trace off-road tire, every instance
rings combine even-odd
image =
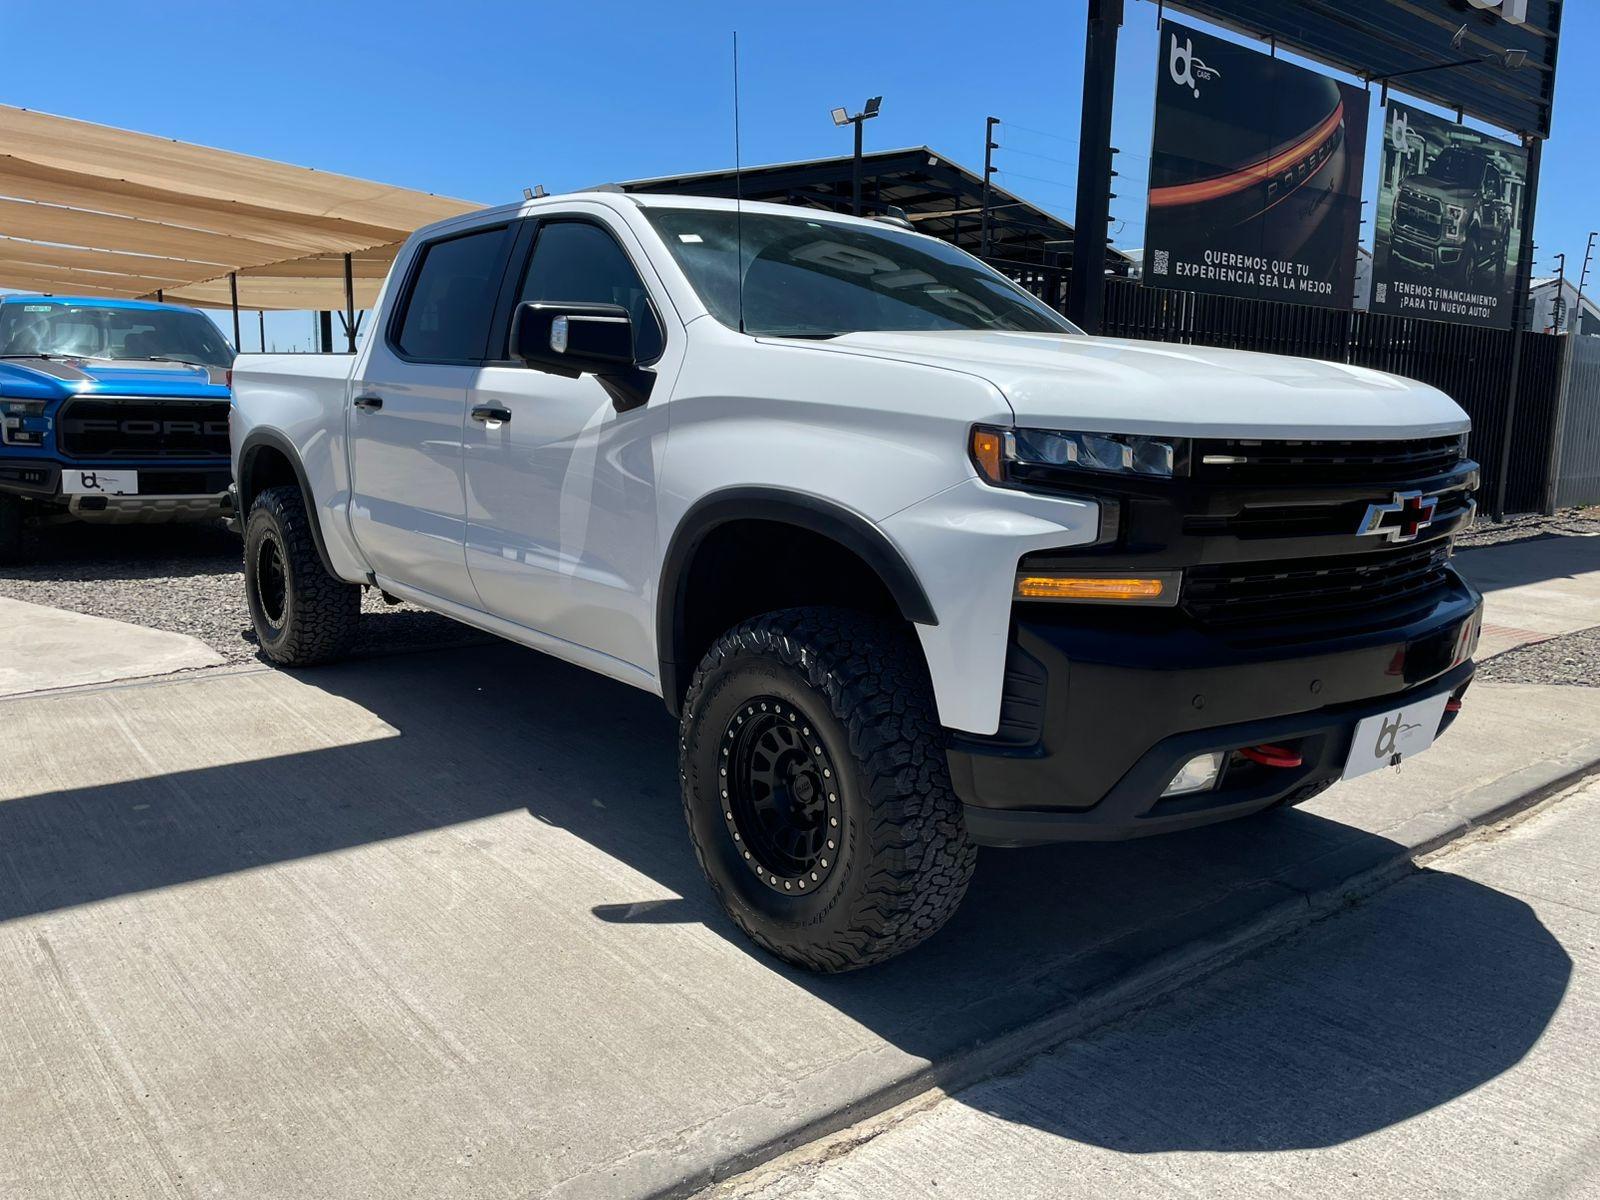
[[[908,629],[897,623],[841,609],[797,607],[748,620],[720,636],[698,666],[683,707],[680,729],[680,771],[685,816],[697,857],[723,907],[749,938],[782,960],[826,973],[853,970],[899,955],[940,929],[960,905],[975,866],[976,848],[968,841],[960,802],[952,789],[926,668]],[[837,825],[822,828],[834,848],[816,873],[802,867],[791,892],[751,854],[751,837],[740,837],[724,784],[729,747],[739,747],[743,722],[771,720],[762,703],[806,733],[797,752],[834,765],[837,790],[823,783],[830,821],[837,812]]]
[[[338,659],[348,651],[355,637],[360,610],[360,587],[330,576],[317,552],[303,498],[297,487],[281,486],[264,490],[251,505],[245,527],[244,546],[245,582],[249,609],[262,652],[275,663],[286,666],[310,666]]]
[[[24,542],[22,502],[16,497],[8,494],[0,494],[0,565],[10,565],[22,562]]]

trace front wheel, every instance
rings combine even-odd
[[[904,626],[836,608],[787,609],[747,621],[722,635],[700,663],[683,707],[680,767],[686,820],[700,863],[725,910],[754,941],[789,963],[817,971],[848,971],[901,954],[942,927],[964,897],[976,860],[949,777],[925,666]]]
[[[244,532],[244,574],[249,608],[261,650],[274,662],[288,666],[310,666],[342,657],[354,640],[360,609],[360,587],[340,580],[329,574],[316,550],[304,501],[298,488],[283,486],[266,489],[252,502]]]

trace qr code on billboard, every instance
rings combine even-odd
[[[1155,275],[1165,275],[1169,274],[1170,252],[1166,250],[1155,250],[1154,255],[1154,263],[1153,270]]]
[[[1387,295],[1387,283],[1377,283],[1375,290],[1375,302],[1378,304],[1386,303]]]

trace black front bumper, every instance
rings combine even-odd
[[[1069,840],[1116,840],[1194,827],[1305,799],[1340,777],[1357,721],[1444,692],[1458,697],[1471,680],[1482,598],[1451,570],[1446,586],[1430,605],[1399,624],[1349,635],[1323,635],[1315,639],[1227,638],[1174,613],[1092,613],[1085,608],[1019,616],[1014,628],[1001,733],[992,739],[954,737],[948,753],[954,787],[965,804],[968,831],[980,844],[1014,846]],[[1231,752],[1268,743],[1288,743],[1303,761],[1293,768],[1263,766],[1231,753],[1218,785],[1211,791],[1162,799],[1161,794],[1185,761],[1208,751]]]

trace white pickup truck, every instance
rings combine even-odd
[[[1140,836],[1259,813],[1423,750],[1453,718],[1471,678],[1482,601],[1449,565],[1452,537],[1473,519],[1478,470],[1466,455],[1467,417],[1439,390],[1367,369],[1282,357],[1090,337],[970,255],[890,224],[789,207],[597,190],[480,212],[422,229],[402,249],[356,356],[241,356],[233,373],[232,448],[250,607],[264,654],[289,667],[335,659],[349,644],[367,586],[660,695],[680,723],[681,798],[696,853],[727,913],[757,942],[788,961],[823,971],[852,969],[906,950],[946,922],[967,889],[978,847]]]

